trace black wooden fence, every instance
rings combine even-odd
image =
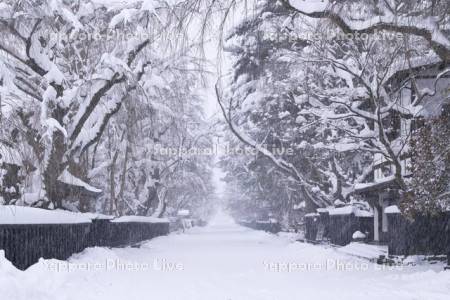
[[[352,240],[352,236],[355,231],[360,231],[364,233],[368,233],[368,239],[373,239],[373,217],[360,217],[355,215],[354,213],[341,215],[331,215],[327,212],[321,212],[321,213],[306,215],[305,218],[305,238],[309,241],[318,241],[329,240],[332,244],[339,245],[348,245]]]
[[[305,215],[304,221],[305,223],[305,239],[310,242],[328,240],[329,238],[329,221],[330,217],[328,212],[317,213],[309,214]]]
[[[66,259],[75,253],[80,252],[86,248],[95,246],[112,247],[131,245],[158,236],[169,234],[169,222],[154,223],[142,222],[113,222],[109,220],[101,219],[96,219],[89,223],[67,224],[0,224],[0,249],[4,249],[6,258],[12,262],[16,267],[22,270],[27,268],[38,261],[41,257],[47,259],[53,258],[62,260]]]
[[[394,255],[442,255],[449,254],[450,250],[450,212],[447,212],[432,216],[417,216],[412,221],[399,214],[388,214],[389,233],[388,234],[388,244],[389,254]]]
[[[240,221],[237,223],[243,226],[248,227],[256,230],[260,230],[273,233],[277,233],[281,231],[281,226],[278,222],[258,221]]]
[[[348,244],[352,241],[352,237],[354,232],[359,231],[363,233],[368,234],[368,240],[372,239],[373,235],[373,217],[360,217],[356,216],[352,213],[347,215],[334,215],[330,216],[329,223],[329,237],[332,244],[339,245],[343,246]]]

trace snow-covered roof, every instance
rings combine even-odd
[[[386,214],[390,214],[401,213],[401,212],[397,205],[394,205],[386,207],[384,211]]]
[[[144,216],[123,216],[116,219],[112,220],[112,222],[117,223],[133,222],[140,223],[169,223],[169,220],[165,218],[148,217]]]
[[[103,191],[99,189],[92,186],[78,178],[73,175],[66,169],[61,174],[58,178],[58,181],[71,185],[82,187],[86,189],[88,191],[95,193],[100,193]]]
[[[0,225],[3,224],[65,224],[86,223],[90,223],[91,219],[86,216],[82,214],[59,210],[46,210],[37,208],[17,206],[8,205],[6,206],[0,206]]]
[[[383,188],[392,184],[395,183],[396,180],[394,176],[387,176],[374,182],[366,183],[359,183],[355,184],[355,191],[358,192],[363,192],[379,188]]]
[[[377,259],[381,255],[388,256],[388,245],[374,245],[363,243],[353,242],[343,247],[335,249],[339,252],[366,259],[373,260]]]

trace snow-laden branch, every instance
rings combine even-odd
[[[450,41],[440,29],[433,16],[424,17],[420,16],[409,16],[395,15],[388,11],[384,11],[384,15],[373,16],[365,20],[352,20],[342,14],[342,9],[339,9],[335,3],[331,3],[327,0],[317,1],[293,0],[281,0],[289,9],[312,18],[327,18],[337,25],[343,32],[347,33],[372,34],[382,30],[419,36],[427,40],[434,52],[444,61],[450,61]]]
[[[80,116],[77,121],[74,129],[71,134],[70,139],[72,141],[72,145],[76,140],[84,127],[88,119],[92,114],[100,101],[106,94],[110,90],[117,84],[125,82],[126,77],[123,73],[118,70],[116,70],[109,79],[103,81],[97,85],[93,93],[93,95],[90,99],[84,110],[80,112]],[[134,47],[128,52],[127,57],[127,61],[126,66],[120,59],[115,59],[112,63],[121,67],[121,68],[128,69],[134,61],[139,53],[149,44],[150,40],[145,40]],[[108,113],[104,116],[107,117]]]
[[[291,177],[302,186],[303,190],[310,200],[320,207],[324,207],[330,204],[332,202],[323,195],[311,195],[311,189],[313,188],[304,177],[297,169],[294,165],[282,159],[275,157],[274,154],[253,140],[248,136],[244,133],[239,130],[232,120],[231,113],[231,106],[229,107],[228,114],[221,99],[221,95],[219,89],[218,82],[215,86],[216,98],[218,103],[220,107],[223,114],[224,118],[233,134],[244,144],[251,147],[267,158],[280,170],[285,174]]]

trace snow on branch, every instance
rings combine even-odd
[[[317,194],[311,195],[310,191],[317,190],[317,189],[310,185],[307,181],[294,165],[282,159],[276,157],[270,151],[251,139],[251,138],[244,133],[239,130],[233,122],[231,116],[231,105],[227,113],[221,99],[218,82],[215,86],[216,98],[219,105],[223,114],[224,118],[233,134],[242,142],[248,146],[252,147],[265,157],[269,159],[277,168],[287,175],[291,177],[301,185],[304,191],[313,202],[320,207],[325,207],[331,203],[326,197],[322,195],[318,196]]]
[[[82,187],[88,191],[95,193],[100,193],[103,191],[90,185],[79,178],[78,178],[70,173],[66,168],[58,178],[58,181],[71,185]]]
[[[325,0],[321,1],[313,0],[282,0],[286,6],[294,11],[312,18],[326,18],[330,20],[346,33],[366,33],[370,34],[383,30],[419,36],[427,40],[435,53],[444,61],[450,61],[450,41],[440,29],[433,16],[424,17],[418,16],[409,16],[395,15],[390,12],[384,11],[384,14],[370,17],[365,20],[352,20],[342,14],[342,10],[335,4],[331,4]]]

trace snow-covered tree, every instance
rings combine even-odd
[[[76,205],[77,209],[88,210],[98,206],[106,212],[144,214],[150,205],[144,198],[158,206],[157,187],[162,179],[158,174],[170,161],[161,161],[151,153],[157,143],[173,146],[192,139],[200,132],[179,133],[179,126],[191,118],[198,121],[190,112],[199,107],[199,99],[195,99],[193,82],[201,62],[197,58],[195,44],[182,26],[189,15],[197,12],[185,1],[134,1],[110,3],[98,0],[66,1],[61,0],[25,1],[6,0],[1,3],[0,28],[1,100],[9,104],[1,109],[13,116],[7,130],[15,132],[22,151],[25,177],[23,195],[24,204],[50,208]],[[78,202],[74,199],[67,201],[71,187],[84,191],[100,199],[97,203],[86,203],[87,199]]]
[[[421,115],[424,102],[436,93],[436,87],[449,73],[446,50],[448,42],[445,32],[448,21],[448,3],[438,1],[406,3],[351,1],[330,2],[326,1],[263,1],[239,26],[232,30],[224,48],[233,55],[233,65],[229,81],[231,86],[220,91],[225,116],[233,132],[243,142],[255,148],[285,174],[297,181],[303,189],[308,201],[320,207],[337,199],[349,199],[355,183],[369,181],[373,175],[373,157],[380,157],[393,166],[392,178],[404,192],[407,188],[403,175],[405,170],[403,161],[408,150],[409,134],[405,124]],[[439,70],[430,86],[424,87],[416,82],[417,75],[432,67]],[[261,144],[295,148],[295,160],[275,153]]]
[[[408,191],[402,198],[401,206],[404,212],[413,217],[418,214],[433,214],[447,210],[450,204],[450,149],[448,143],[448,138],[450,134],[450,115],[448,109],[443,114],[443,115],[430,120],[426,120],[424,126],[415,131],[411,139],[411,154],[412,158],[411,169],[412,177],[407,181]]]

